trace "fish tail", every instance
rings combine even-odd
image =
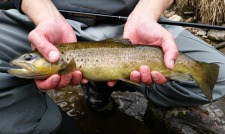
[[[218,64],[210,63],[200,62],[201,70],[202,71],[197,73],[200,75],[197,76],[193,76],[195,80],[199,87],[205,95],[207,99],[211,101],[213,99],[212,96],[212,92],[217,80],[219,72],[219,66]]]

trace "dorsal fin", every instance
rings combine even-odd
[[[132,44],[132,43],[129,39],[125,38],[110,38],[103,41],[105,41],[116,42],[124,44]]]

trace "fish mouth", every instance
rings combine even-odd
[[[10,67],[11,67],[8,71],[8,73],[12,75],[20,78],[31,79],[45,79],[51,75],[47,73],[40,73],[36,67],[31,63],[24,62],[18,61],[12,61],[10,62],[9,63]]]
[[[24,69],[24,68],[20,66],[15,64],[9,63],[11,69],[15,69],[19,70]]]
[[[11,68],[10,70],[17,70],[20,71],[18,70],[23,71],[36,72],[37,70],[33,65],[25,62],[19,62],[13,61],[9,63],[9,64]]]
[[[10,67],[11,67],[8,71],[9,74],[19,77],[24,78],[32,78],[35,76],[33,76],[36,71],[37,73],[37,69],[32,65],[28,63],[23,62],[19,62],[13,61],[9,63]]]

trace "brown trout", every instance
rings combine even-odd
[[[165,66],[163,57],[164,53],[160,47],[156,47],[144,45],[131,45],[128,40],[108,39],[108,40],[92,42],[90,41],[65,44],[61,45],[57,45],[58,50],[62,53],[60,59],[57,63],[51,63],[41,56],[41,54],[36,51],[24,54],[10,61],[10,64],[13,68],[7,71],[13,75],[18,77],[32,79],[45,79],[53,74],[64,74],[69,73],[75,70],[80,70],[82,73],[84,78],[95,81],[104,81],[124,79],[128,79],[131,71],[138,70],[141,65],[145,65],[150,66],[151,70],[155,70],[160,72],[167,78],[171,80],[182,81],[191,81],[195,80],[199,87],[208,99],[212,101],[212,91],[217,80],[219,69],[219,65],[212,63],[199,62],[185,55],[180,53],[176,61],[175,68],[172,70],[168,70]]]

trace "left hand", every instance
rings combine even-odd
[[[175,62],[178,55],[178,51],[174,40],[172,34],[171,34],[165,29],[160,25],[157,22],[157,21],[164,10],[168,8],[173,2],[173,0],[140,0],[136,6],[133,11],[129,16],[124,28],[124,33],[123,37],[126,38],[130,39],[133,44],[138,44],[153,45],[162,47],[162,48],[164,52],[164,61],[165,65],[168,69],[172,70],[174,67]],[[167,82],[167,79],[160,73],[158,71],[150,70],[150,68],[144,65],[140,67],[138,71],[133,71],[130,76],[130,80],[134,82],[141,82],[147,85],[150,85],[154,83],[152,82],[159,84],[163,84]],[[109,82],[108,84],[109,86],[113,86],[116,82]]]
[[[143,17],[139,19],[135,19],[134,20],[132,16],[128,20],[125,25],[123,38],[127,38],[130,39],[133,44],[142,44],[153,45],[162,47],[162,48],[164,52],[164,62],[167,68],[171,70],[175,67],[174,66],[176,59],[178,55],[178,50],[177,50],[175,42],[171,33],[170,33],[159,24],[158,24],[156,20],[150,17]],[[157,71],[151,70],[148,66],[144,65],[140,67],[138,71],[132,71],[130,75],[130,80],[137,83],[141,82],[147,85],[151,85],[154,84],[152,83],[163,84],[167,82],[167,80],[162,74]],[[108,86],[112,86],[116,83],[114,82],[108,82]]]
[[[177,50],[175,42],[172,35],[165,29],[160,25],[157,22],[154,18],[148,17],[139,16],[140,18],[141,19],[137,19],[137,17],[130,16],[128,19],[127,23],[125,24],[124,33],[124,38],[126,38],[130,39],[133,44],[142,44],[153,45],[162,47],[162,48],[164,52],[164,62],[167,68],[171,70],[175,67],[174,66],[176,59],[178,55],[178,50]],[[152,83],[163,84],[167,82],[167,80],[162,74],[157,71],[151,71],[148,67],[144,65],[140,67],[139,71],[135,71],[131,72],[130,79],[135,82],[141,82],[148,85],[151,85]]]

